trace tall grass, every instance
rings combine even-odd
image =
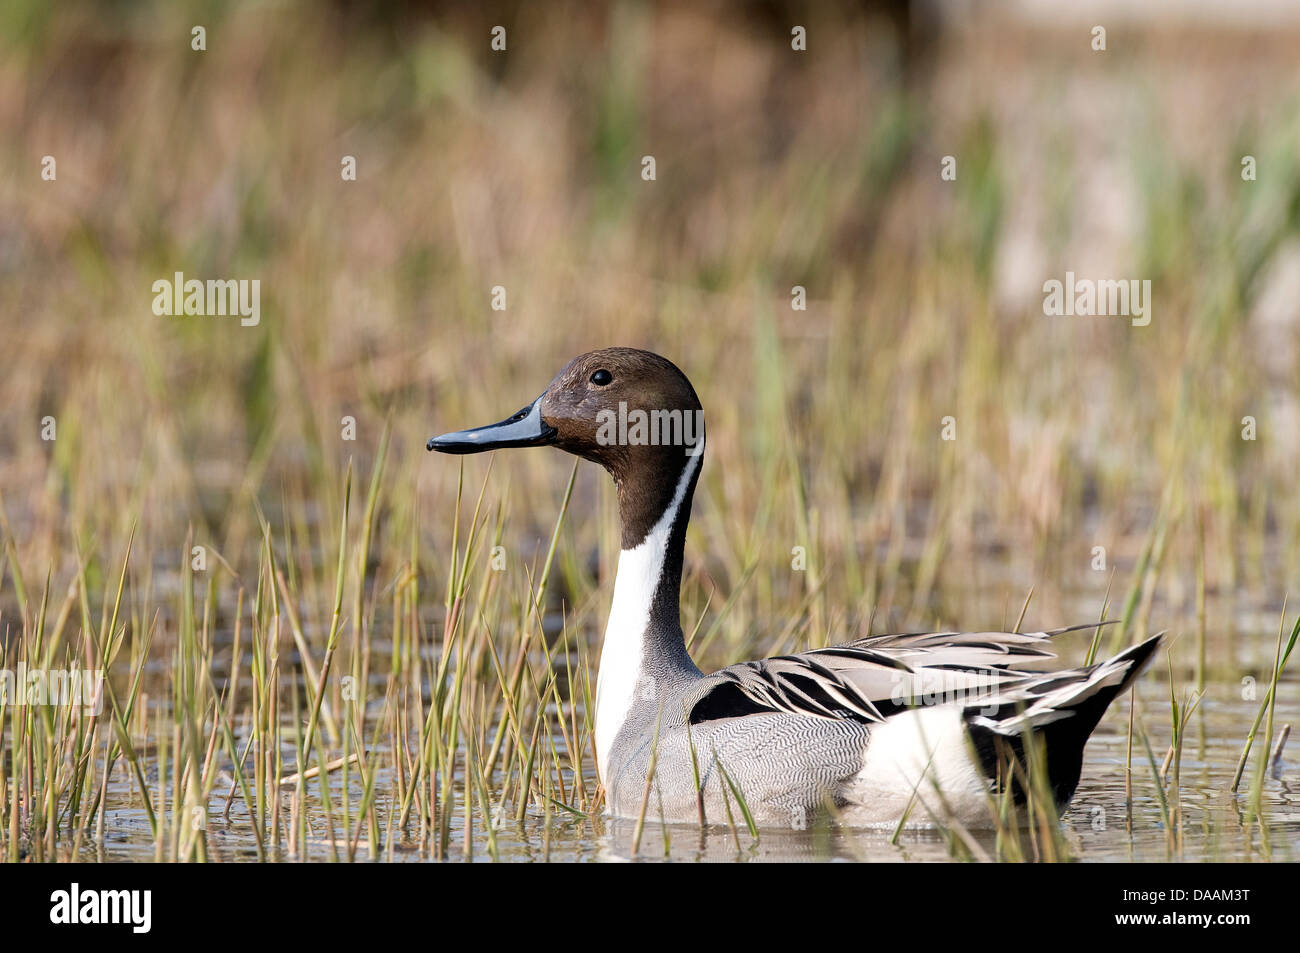
[[[1208,67],[1216,87],[1252,108],[1218,115],[1212,129],[1166,129],[1201,110],[1158,29],[1132,64],[1144,83],[1090,69],[1060,74],[1067,37],[1013,23],[955,39],[928,80],[902,83],[873,23],[833,6],[808,14],[817,52],[792,61],[786,39],[737,19],[619,5],[607,16],[519,16],[508,57],[494,58],[472,17],[364,24],[304,6],[141,4],[137,15],[106,22],[94,6],[17,1],[0,13],[0,327],[8,362],[0,387],[0,648],[4,664],[108,670],[97,713],[0,702],[0,845],[8,860],[81,857],[123,831],[164,859],[501,856],[505,828],[522,825],[549,849],[557,824],[595,832],[603,803],[591,756],[594,661],[619,542],[613,492],[604,475],[538,450],[452,463],[423,454],[429,433],[495,420],[532,397],[573,353],[616,342],[660,350],[692,376],[709,416],[709,453],[696,497],[683,591],[683,623],[703,668],[901,627],[1000,627],[1019,593],[1034,587],[1033,628],[1092,619],[1115,585],[1119,644],[1157,625],[1198,632],[1197,688],[1234,685],[1273,648],[1262,621],[1300,571],[1300,500],[1294,492],[1295,324],[1270,303],[1285,284],[1300,192],[1296,102],[1286,33],[1262,39],[1251,59]],[[1089,270],[1097,247],[1096,276],[1153,278],[1153,325],[1042,315],[1042,281]],[[191,277],[261,279],[262,323],[152,315],[150,285],[178,270]],[[1041,811],[1031,837],[1001,856],[1066,856]],[[1123,201],[1127,222],[1101,238],[1087,197]],[[1103,120],[1061,105],[1082,99],[1114,104]],[[200,10],[211,40],[202,55],[187,44]],[[58,158],[58,180],[43,182],[32,150]],[[1251,184],[1237,174],[1246,151],[1268,172]],[[959,158],[955,183],[936,174],[941,155]],[[1294,684],[1275,666],[1276,694],[1290,704]],[[735,792],[732,832],[745,828],[744,792]],[[643,154],[657,155],[659,179],[640,180]],[[358,181],[340,179],[341,156],[358,157]],[[491,310],[492,286],[507,288],[507,310]],[[1258,419],[1258,440],[1240,439],[1245,415]],[[1020,93],[969,76],[1010,76]],[[808,310],[791,308],[793,285],[807,289]],[[957,440],[941,440],[943,417],[955,417]]]

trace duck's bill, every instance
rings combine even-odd
[[[541,396],[504,421],[477,428],[447,433],[430,439],[427,444],[427,450],[453,454],[467,454],[506,448],[546,445],[552,442],[556,434],[556,430],[543,422],[541,415]]]

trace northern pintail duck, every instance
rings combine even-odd
[[[1111,701],[1133,682],[1159,645],[1159,635],[1094,666],[1046,673],[1025,667],[1055,656],[1048,648],[1051,633],[937,633],[869,636],[847,644],[730,666],[704,675],[689,657],[678,613],[686,530],[705,445],[700,402],[686,376],[664,357],[634,348],[608,348],[572,359],[539,397],[501,423],[432,437],[427,449],[460,455],[510,447],[552,445],[603,466],[615,480],[622,530],[621,554],[598,669],[595,721],[597,765],[612,815],[724,824],[738,789],[757,823],[801,827],[822,810],[848,826],[959,823],[972,827],[991,826],[990,795],[1002,789],[1010,758],[1022,758],[1025,731],[1041,740],[1053,795],[1062,810],[1078,784],[1085,743]],[[1023,798],[1012,770],[1012,795]]]

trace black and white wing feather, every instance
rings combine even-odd
[[[762,713],[784,713],[828,719],[878,723],[897,711],[950,694],[956,698],[993,691],[1043,674],[1023,667],[1056,656],[1048,647],[1051,636],[1096,625],[1091,624],[1037,633],[978,632],[974,633],[945,632],[871,636],[847,644],[730,666],[702,679],[687,701],[690,724]]]

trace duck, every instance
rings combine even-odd
[[[651,351],[615,346],[582,354],[566,364],[536,399],[500,422],[432,437],[426,449],[450,455],[549,445],[600,465],[615,481],[622,542],[598,664],[593,744],[608,815],[676,823],[723,824],[745,812],[756,825],[799,829],[823,817],[848,827],[994,827],[996,799],[1005,794],[1021,805],[1042,782],[1026,782],[1028,764],[1043,765],[1057,812],[1063,814],[1080,780],[1085,745],[1110,704],[1133,684],[1156,652],[1162,633],[1088,667],[1044,671],[1055,636],[1099,623],[1039,632],[939,632],[867,635],[852,642],[702,671],[687,652],[679,605],[687,527],[707,445],[701,403],[688,377],[671,361]]]

